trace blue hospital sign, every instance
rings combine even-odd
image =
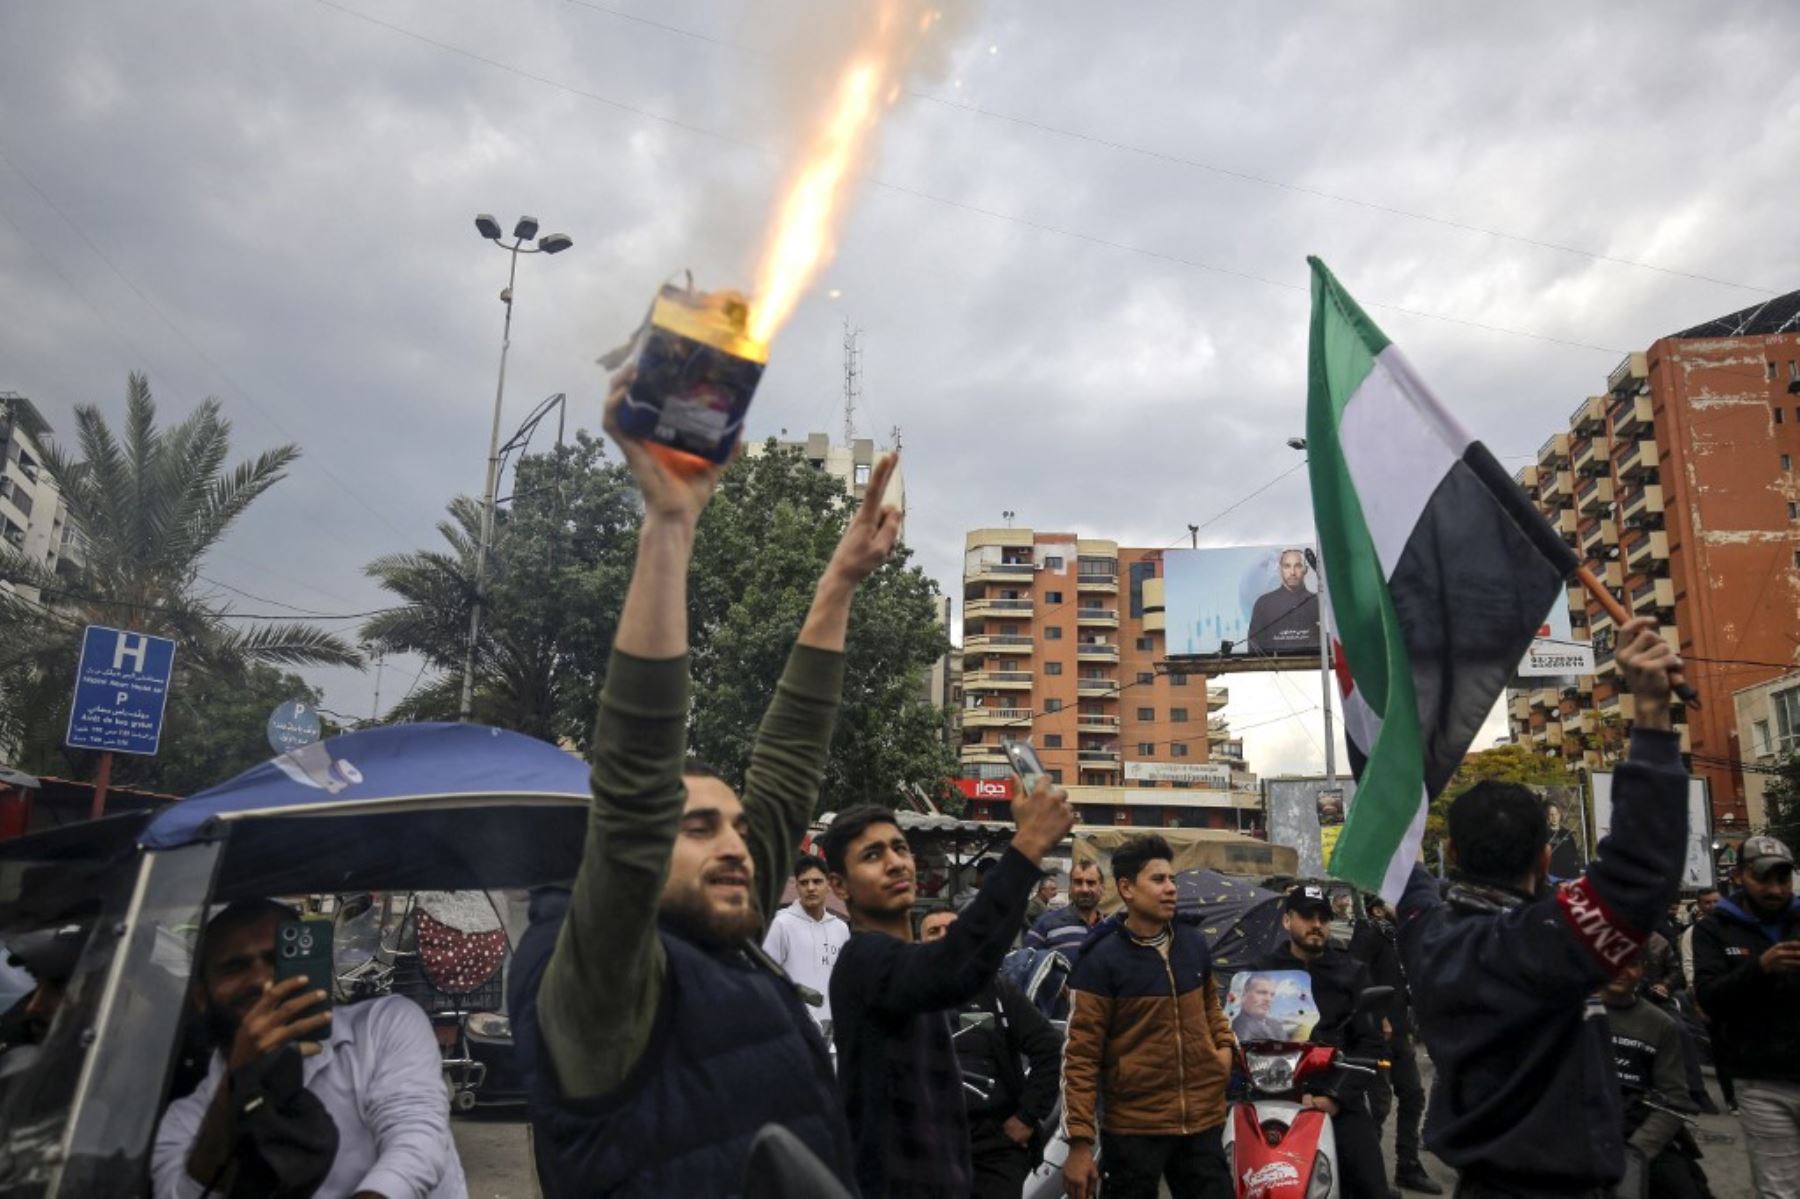
[[[71,747],[145,755],[157,753],[176,647],[174,640],[99,626],[86,628],[65,744]]]

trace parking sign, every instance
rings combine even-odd
[[[89,626],[85,631],[71,714],[65,742],[70,747],[145,755],[157,753],[176,646],[174,640],[100,626]]]

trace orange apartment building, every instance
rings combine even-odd
[[[1709,779],[1716,830],[1742,833],[1760,823],[1745,794],[1732,693],[1776,677],[1800,661],[1800,439],[1800,297],[1799,291],[1657,340],[1644,352],[1631,354],[1610,374],[1605,392],[1578,405],[1565,432],[1554,433],[1517,479],[1631,612],[1658,616],[1665,635],[1689,661],[1688,676],[1700,695],[1699,709],[1677,707],[1678,727],[1694,773]],[[1596,645],[1597,674],[1509,695],[1509,718],[1516,739],[1588,769],[1610,767],[1622,753],[1632,697],[1622,691],[1613,652],[1614,624],[1578,586],[1568,592],[1574,637]]]
[[[975,530],[966,535],[963,593],[961,772],[976,818],[996,816],[994,801],[1005,798],[1010,769],[1000,747],[1005,736],[1030,740],[1054,778],[1069,788],[1082,824],[1249,829],[1259,821],[1260,798],[1223,713],[1229,693],[1200,675],[1171,674],[1157,670],[1165,655],[1161,552],[1064,534],[1009,528]]]

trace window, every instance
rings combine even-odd
[[[1156,564],[1152,561],[1138,561],[1129,564],[1129,593],[1130,615],[1134,618],[1141,618],[1144,614],[1143,587],[1145,580],[1156,578]]]
[[[1787,513],[1790,520],[1800,519],[1800,503],[1789,501],[1787,504]]]
[[[1775,381],[1777,377],[1777,364],[1774,360],[1766,362],[1767,378],[1768,381]]]
[[[1785,472],[1791,470],[1791,456],[1783,453],[1780,457],[1780,469]]]
[[[1045,595],[1046,603],[1053,604],[1059,604],[1063,602],[1063,593],[1059,591],[1047,591]]]
[[[1044,665],[1046,675],[1061,675],[1063,672],[1063,666],[1062,662],[1048,661]]]
[[[1011,636],[1018,635],[1019,626],[1015,621],[1001,624],[1001,635],[1006,636]]]
[[[1800,688],[1792,688],[1772,695],[1770,700],[1775,719],[1775,726],[1778,740],[1775,748],[1780,753],[1790,749],[1800,737]]]
[[[1044,711],[1047,713],[1053,713],[1060,712],[1063,708],[1063,700],[1056,698],[1047,698],[1044,704]]]
[[[1800,381],[1800,360],[1789,360],[1788,365],[1789,381]]]
[[[1186,723],[1189,719],[1189,710],[1186,708],[1172,708],[1170,712],[1170,718],[1172,722],[1179,723]]]
[[[1185,757],[1189,756],[1190,748],[1188,744],[1181,742],[1175,742],[1171,744],[1171,755],[1174,757]]]
[[[1043,742],[1044,748],[1051,749],[1062,748],[1063,742],[1062,734],[1046,734],[1043,738]]]
[[[1135,681],[1137,685],[1149,685],[1153,683],[1155,677],[1154,672],[1137,672]]]
[[[859,463],[854,466],[853,480],[856,487],[863,487],[868,484],[871,473],[871,464]]]
[[[1785,410],[1777,405],[1773,411],[1774,424],[1779,425],[1784,424],[1785,414]]]
[[[1136,714],[1139,721],[1154,721],[1156,717],[1154,708],[1148,707],[1139,707]]]
[[[1138,651],[1151,651],[1154,647],[1154,642],[1152,637],[1148,636],[1141,636],[1136,639],[1135,646]]]
[[[1186,673],[1171,673],[1168,677],[1170,686],[1175,687],[1184,687],[1188,685],[1189,677]]]
[[[1047,772],[1052,783],[1058,785],[1063,784],[1063,774],[1062,770],[1055,768],[1050,768]]]
[[[1155,746],[1153,742],[1141,742],[1137,744],[1137,754],[1147,757],[1153,755],[1155,751]]]
[[[1064,559],[1060,556],[1047,556],[1045,559],[1045,567],[1047,570],[1060,571],[1064,569]]]
[[[1062,626],[1047,626],[1044,630],[1045,640],[1062,640]]]
[[[1753,722],[1753,754],[1759,758],[1773,755],[1773,750],[1770,740],[1770,726],[1767,720]]]

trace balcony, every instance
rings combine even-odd
[[[1625,566],[1633,572],[1649,571],[1652,563],[1667,561],[1669,554],[1667,533],[1661,529],[1640,533],[1639,537],[1625,549]]]
[[[1610,454],[1612,443],[1610,439],[1602,433],[1581,442],[1572,454],[1571,463],[1572,469],[1579,474],[1599,474],[1605,471],[1607,458]]]
[[[1552,720],[1546,723],[1544,727],[1545,741],[1549,746],[1560,747],[1564,741],[1564,732],[1561,722]]]
[[[1010,765],[1010,761],[1006,756],[1001,746],[996,744],[990,745],[977,742],[964,744],[960,747],[959,760],[964,765],[989,764]]]
[[[1633,352],[1626,355],[1609,375],[1607,384],[1609,392],[1616,393],[1629,389],[1635,391],[1637,386],[1647,379],[1647,355],[1643,352]]]
[[[1077,726],[1079,732],[1103,732],[1115,734],[1120,730],[1120,717],[1086,712],[1079,712],[1077,716]]]
[[[1121,763],[1120,754],[1117,750],[1081,749],[1076,752],[1081,769],[1119,770]]]
[[[1603,519],[1596,522],[1580,534],[1580,547],[1584,555],[1598,559],[1600,547],[1610,547],[1619,545],[1619,535],[1616,523],[1608,519]]]
[[[1512,720],[1523,722],[1529,720],[1530,708],[1530,702],[1529,695],[1524,692],[1513,692],[1510,697],[1508,704],[1509,715]]]
[[[1557,511],[1551,520],[1552,526],[1567,540],[1573,542],[1577,535],[1578,529],[1578,518],[1575,510],[1565,508]]]
[[[1114,628],[1119,627],[1119,612],[1116,608],[1077,607],[1077,625],[1093,627]]]
[[[1227,706],[1230,701],[1230,692],[1228,687],[1222,686],[1208,686],[1207,691],[1207,702],[1209,709],[1215,709]]]
[[[1028,586],[1037,569],[1033,562],[1005,562],[983,561],[976,564],[974,571],[964,575],[965,582],[1024,583]]]
[[[1616,455],[1614,461],[1622,478],[1635,478],[1658,466],[1657,446],[1653,440],[1626,440],[1619,443],[1622,448]]]
[[[1034,641],[1032,637],[1019,635],[987,634],[976,634],[965,637],[963,647],[965,655],[998,654],[1009,654],[1028,655],[1034,653]]]
[[[1092,573],[1083,571],[1077,574],[1077,587],[1079,592],[1102,593],[1116,594],[1118,590],[1118,579],[1116,573]]]
[[[1530,692],[1530,701],[1532,708],[1542,710],[1554,710],[1558,706],[1560,698],[1557,689],[1553,687],[1538,687]]]
[[[964,608],[964,620],[973,620],[1000,617],[1008,617],[1015,618],[1029,615],[1033,608],[1033,601],[1028,598],[1013,599],[991,598],[965,599]]]
[[[1537,495],[1540,503],[1552,507],[1560,506],[1569,502],[1573,494],[1573,473],[1566,469],[1542,472]]]
[[[1233,740],[1214,743],[1209,746],[1209,758],[1240,766],[1244,764],[1243,746],[1241,741]]]
[[[1632,589],[1630,596],[1630,609],[1635,615],[1649,614],[1655,607],[1655,580],[1647,580]]]
[[[1121,689],[1118,680],[1081,677],[1077,679],[1077,695],[1083,697],[1116,697]],[[965,690],[969,686],[965,677]]]
[[[1227,737],[1230,732],[1230,725],[1229,718],[1222,716],[1210,716],[1207,721],[1208,734],[1212,737]]]
[[[1649,396],[1638,395],[1629,398],[1615,405],[1612,410],[1613,430],[1615,438],[1623,438],[1629,435],[1647,433],[1651,430],[1653,421],[1652,401]]]
[[[997,671],[979,670],[965,672],[963,682],[965,693],[1000,689],[1031,690],[1034,674],[1029,671]]]
[[[1622,506],[1622,515],[1628,520],[1634,516],[1660,514],[1664,512],[1664,499],[1662,487],[1657,484],[1644,484],[1625,494]]]
[[[1077,657],[1083,661],[1117,663],[1121,657],[1118,645],[1098,643],[1080,643],[1077,648]]]
[[[1584,734],[1589,731],[1590,723],[1590,713],[1579,710],[1565,715],[1561,723],[1565,734]]]
[[[1566,433],[1555,433],[1540,448],[1537,459],[1539,468],[1567,467],[1570,444],[1570,436]]]
[[[1028,731],[1033,715],[1032,709],[1025,708],[978,707],[965,707],[960,711],[963,728],[1018,726]]]
[[[1572,413],[1569,420],[1574,434],[1585,436],[1604,431],[1606,402],[1605,397],[1596,396],[1585,399]]]
[[[1540,472],[1538,467],[1534,465],[1528,465],[1520,468],[1514,477],[1516,482],[1524,489],[1529,492],[1534,491],[1538,484]]]
[[[1575,508],[1582,516],[1600,516],[1609,510],[1614,500],[1614,485],[1611,479],[1600,477],[1589,477],[1577,489],[1575,495]]]

